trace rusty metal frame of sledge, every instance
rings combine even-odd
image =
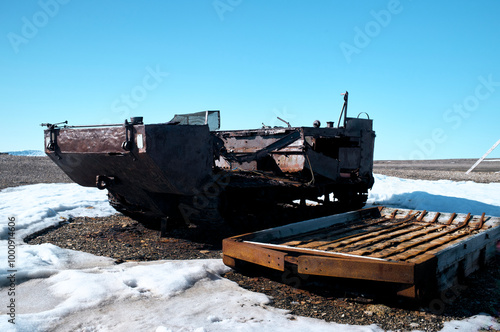
[[[240,260],[280,271],[290,268],[303,275],[313,275],[347,279],[374,281],[391,285],[397,295],[410,298],[423,298],[453,286],[461,276],[466,276],[476,270],[495,255],[495,245],[500,237],[500,218],[457,214],[395,209],[382,207],[360,210],[306,221],[229,238],[223,240],[223,260],[226,265],[235,268]],[[311,245],[319,243],[321,247],[346,245],[356,248],[364,245],[377,249],[377,254],[359,255],[360,250],[354,250],[357,254],[347,252],[320,250]],[[316,238],[329,229],[330,234],[337,232],[339,237],[333,241],[306,240]],[[396,239],[406,239],[391,246],[391,236]],[[346,237],[342,225],[349,228],[350,235]],[[359,222],[360,220],[376,220],[365,224]],[[378,257],[382,252],[389,257]],[[302,248],[294,245],[302,242]]]

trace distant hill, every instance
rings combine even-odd
[[[21,151],[17,151],[5,152],[10,155],[21,156],[43,156],[47,155],[42,151],[36,150],[25,150]]]

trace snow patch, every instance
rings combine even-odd
[[[16,216],[16,238],[21,239],[30,234],[50,226],[55,225],[69,217],[86,216],[90,217],[107,216],[117,212],[109,205],[107,198],[107,191],[102,191],[95,188],[83,187],[75,183],[65,184],[37,184],[17,187],[7,188],[0,191],[0,216],[4,221],[10,216]],[[0,227],[0,240],[6,240],[8,228],[6,223],[2,223]]]
[[[444,323],[444,326],[441,332],[471,331],[477,331],[481,329],[492,330],[500,330],[500,324],[492,317],[488,315],[481,314],[460,321],[456,320]]]
[[[46,156],[46,155],[43,151],[35,150],[23,150],[21,151],[16,151],[6,152],[7,154],[15,156],[38,156],[36,157]]]

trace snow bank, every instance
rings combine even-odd
[[[2,221],[5,221],[8,216],[16,216],[16,236],[19,240],[32,233],[58,223],[70,217],[83,216],[94,217],[111,215],[117,212],[109,205],[107,198],[107,191],[102,191],[95,188],[82,187],[74,183],[69,184],[39,184],[8,188],[0,191],[0,216]],[[0,240],[7,240],[7,233],[8,229],[7,222],[0,222]]]
[[[444,323],[444,326],[441,332],[471,331],[476,331],[484,329],[489,330],[500,330],[500,324],[493,317],[486,315],[477,315],[460,321],[456,320]]]
[[[369,193],[368,204],[379,205],[411,209],[444,212],[470,213],[476,215],[481,215],[484,211],[487,215],[494,216],[500,216],[500,183],[496,183],[482,184],[469,181],[465,182],[457,182],[446,180],[433,181],[404,179],[375,174],[375,183],[372,189]]]
[[[17,270],[16,277],[18,283],[35,278],[44,278],[66,269],[85,268],[110,264],[114,261],[109,258],[98,257],[93,255],[76,251],[63,249],[50,244],[34,245],[27,245],[22,242],[23,238],[32,233],[61,222],[70,217],[85,216],[104,216],[117,213],[108,203],[106,193],[95,188],[87,188],[74,184],[37,184],[4,189],[0,191],[0,287],[7,285],[10,281],[6,278],[9,274],[8,259],[8,241],[9,235],[8,218],[15,218],[15,229],[13,238],[17,244],[16,249],[15,269]]]
[[[32,245],[20,244],[16,248],[16,262],[15,266],[16,274],[16,282],[21,283],[27,280],[38,278],[46,278],[61,271],[68,269],[80,269],[113,264],[114,260],[110,258],[95,256],[91,254],[67,249],[60,248],[51,244]],[[0,245],[0,262],[2,262],[2,268],[0,271],[0,287],[6,287],[9,283],[8,277],[10,268],[6,268],[5,264],[7,261],[7,255],[6,244]]]

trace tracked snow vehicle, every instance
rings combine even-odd
[[[142,117],[136,117],[122,124],[106,125],[68,126],[67,122],[56,124],[45,124],[45,152],[72,180],[81,185],[108,190],[111,205],[124,214],[137,219],[155,222],[167,218],[192,223],[221,221],[227,214],[235,214],[279,204],[302,204],[309,199],[325,206],[337,204],[348,210],[363,207],[374,181],[372,173],[373,164],[374,134],[371,118],[347,117],[348,95],[346,91],[338,126],[330,122],[323,128],[317,120],[312,127],[293,127],[288,123],[282,127],[264,127],[259,129],[220,131],[220,111],[208,111],[174,116],[170,122],[155,124],[144,124]]]

